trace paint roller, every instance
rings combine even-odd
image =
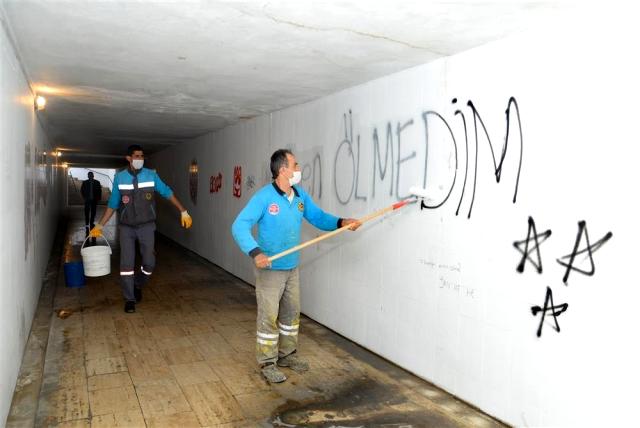
[[[357,220],[361,224],[381,216],[392,211],[398,210],[403,207],[416,202],[420,199],[429,199],[426,189],[415,186],[411,186],[409,189],[410,197],[369,214]],[[267,258],[270,262],[319,242],[337,235],[352,228],[352,224],[350,224],[339,228],[298,245]]]

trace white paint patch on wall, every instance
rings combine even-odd
[[[319,100],[247,121],[158,154],[152,160],[193,214],[194,228],[181,231],[177,216],[160,218],[160,231],[246,281],[254,283],[251,260],[239,252],[229,232],[232,221],[257,188],[269,182],[265,169],[271,152],[282,146],[294,149],[306,171],[303,187],[317,186],[316,201],[327,211],[343,216],[361,216],[406,196],[410,184],[424,185],[434,196],[436,209],[410,208],[302,252],[302,311],[323,324],[510,424],[525,426],[613,425],[635,420],[633,397],[639,378],[635,305],[640,295],[633,281],[638,229],[632,194],[636,189],[638,149],[635,104],[640,97],[639,70],[629,32],[637,33],[637,26],[624,16],[607,17],[607,32],[593,32],[595,21],[585,18],[568,28],[550,29],[544,34],[524,34],[358,86]],[[211,177],[221,175],[221,188],[198,198],[198,206],[188,206],[188,165],[193,158],[198,159],[200,192],[206,191]],[[513,244],[527,239],[529,217],[536,223],[538,235],[553,232],[539,247],[540,259],[532,239],[522,273],[516,269],[524,257]],[[574,253],[573,267],[591,272],[585,235],[576,246],[580,222],[585,220],[595,268],[593,276],[565,267]],[[243,187],[240,199],[232,195],[234,168],[241,166],[243,178],[255,176],[255,187]],[[551,290],[555,309],[543,311],[547,289]],[[303,240],[319,233],[305,225]],[[610,232],[614,236],[597,248],[594,244]],[[315,167],[318,171],[315,185],[310,178]]]
[[[5,421],[9,410],[24,350],[37,304],[43,277],[50,254],[61,206],[61,187],[64,171],[49,154],[52,148],[34,111],[32,95],[15,52],[5,30],[4,19],[0,10],[0,209],[2,217],[0,224],[0,322],[2,328],[2,337],[0,341],[0,420]]]

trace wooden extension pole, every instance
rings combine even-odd
[[[347,225],[327,233],[279,253],[267,258],[270,262],[307,247],[321,241],[339,234],[351,228],[351,225]],[[358,220],[361,224],[395,210],[417,201],[416,197],[411,197],[386,207],[367,215]]]

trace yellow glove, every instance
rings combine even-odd
[[[102,228],[103,228],[101,224],[97,223],[95,226],[89,233],[89,237],[96,238],[102,237],[103,235]]]
[[[181,212],[181,223],[183,227],[187,229],[191,227],[192,225],[192,219],[191,217],[186,210]]]

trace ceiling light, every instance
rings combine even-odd
[[[46,99],[42,96],[39,95],[35,97],[34,104],[35,109],[39,111],[44,109],[46,104]]]

